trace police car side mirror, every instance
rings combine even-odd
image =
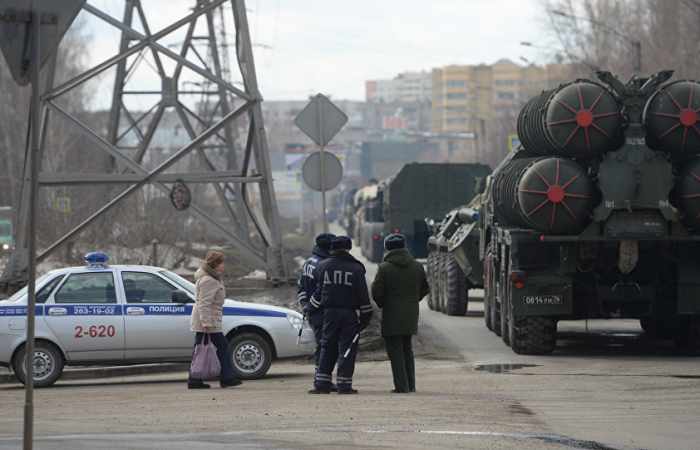
[[[171,301],[174,303],[178,303],[183,304],[188,303],[192,303],[192,301],[190,297],[186,292],[179,290],[175,291],[173,291],[171,295]]]

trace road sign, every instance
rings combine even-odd
[[[29,34],[32,30],[31,23],[33,13],[39,14],[42,27],[39,45],[40,53],[40,66],[44,64],[48,58],[57,48],[61,39],[81,9],[86,0],[3,0],[0,4],[0,47],[14,79],[20,85],[29,85],[31,70],[33,66],[31,46],[32,40]]]
[[[342,178],[343,170],[341,162],[334,154],[327,152],[315,152],[308,157],[304,163],[302,170],[303,179],[310,188],[317,191],[324,192],[333,189],[338,186]]]
[[[324,147],[332,140],[348,121],[347,115],[334,104],[325,96],[321,94],[317,94],[297,116],[294,123],[319,146]]]

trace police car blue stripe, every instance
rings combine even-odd
[[[44,315],[44,308],[47,316],[52,309],[65,310],[65,313],[55,317],[76,316],[116,316],[126,314],[126,308],[133,307],[139,307],[144,309],[144,315],[154,315],[158,316],[167,315],[191,315],[192,311],[192,305],[152,305],[138,303],[124,305],[118,304],[102,305],[90,304],[52,305],[36,305],[36,315],[40,316]],[[267,317],[286,317],[286,314],[283,312],[236,307],[224,307],[223,315],[230,316]],[[27,306],[0,306],[0,317],[19,316],[26,316],[27,310]]]
[[[223,313],[224,315],[229,316],[244,316],[267,317],[285,317],[288,315],[286,313],[282,312],[267,310],[259,310],[250,308],[232,307],[225,307]]]
[[[167,305],[159,304],[151,305],[138,303],[136,304],[130,304],[126,305],[127,308],[132,307],[137,307],[144,308],[144,315],[191,315],[192,311],[193,305]],[[286,314],[282,312],[262,310],[249,308],[233,307],[224,307],[223,311],[223,315],[230,316],[248,316],[271,317],[286,317]]]
[[[28,308],[25,306],[0,306],[0,316],[4,317],[15,316],[26,316]],[[42,316],[44,312],[44,308],[43,305],[37,305],[35,309],[35,316]]]

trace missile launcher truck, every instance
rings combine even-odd
[[[580,79],[544,92],[526,103],[518,118],[518,132],[522,145],[503,160],[487,180],[479,212],[479,252],[467,252],[470,267],[483,264],[484,323],[518,354],[546,354],[555,350],[557,321],[600,318],[638,318],[643,329],[654,336],[674,339],[678,346],[696,352],[700,347],[700,151],[700,82],[685,80],[669,82],[673,72],[664,70],[649,77],[634,77],[625,83],[608,72],[597,72],[599,81]],[[449,268],[439,267],[432,279],[449,279]],[[454,286],[447,286],[442,292],[455,291]],[[470,218],[466,211],[456,217]]]

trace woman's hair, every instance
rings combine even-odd
[[[214,269],[224,262],[225,256],[222,252],[218,251],[210,250],[207,254],[205,258],[205,263],[209,268]]]

